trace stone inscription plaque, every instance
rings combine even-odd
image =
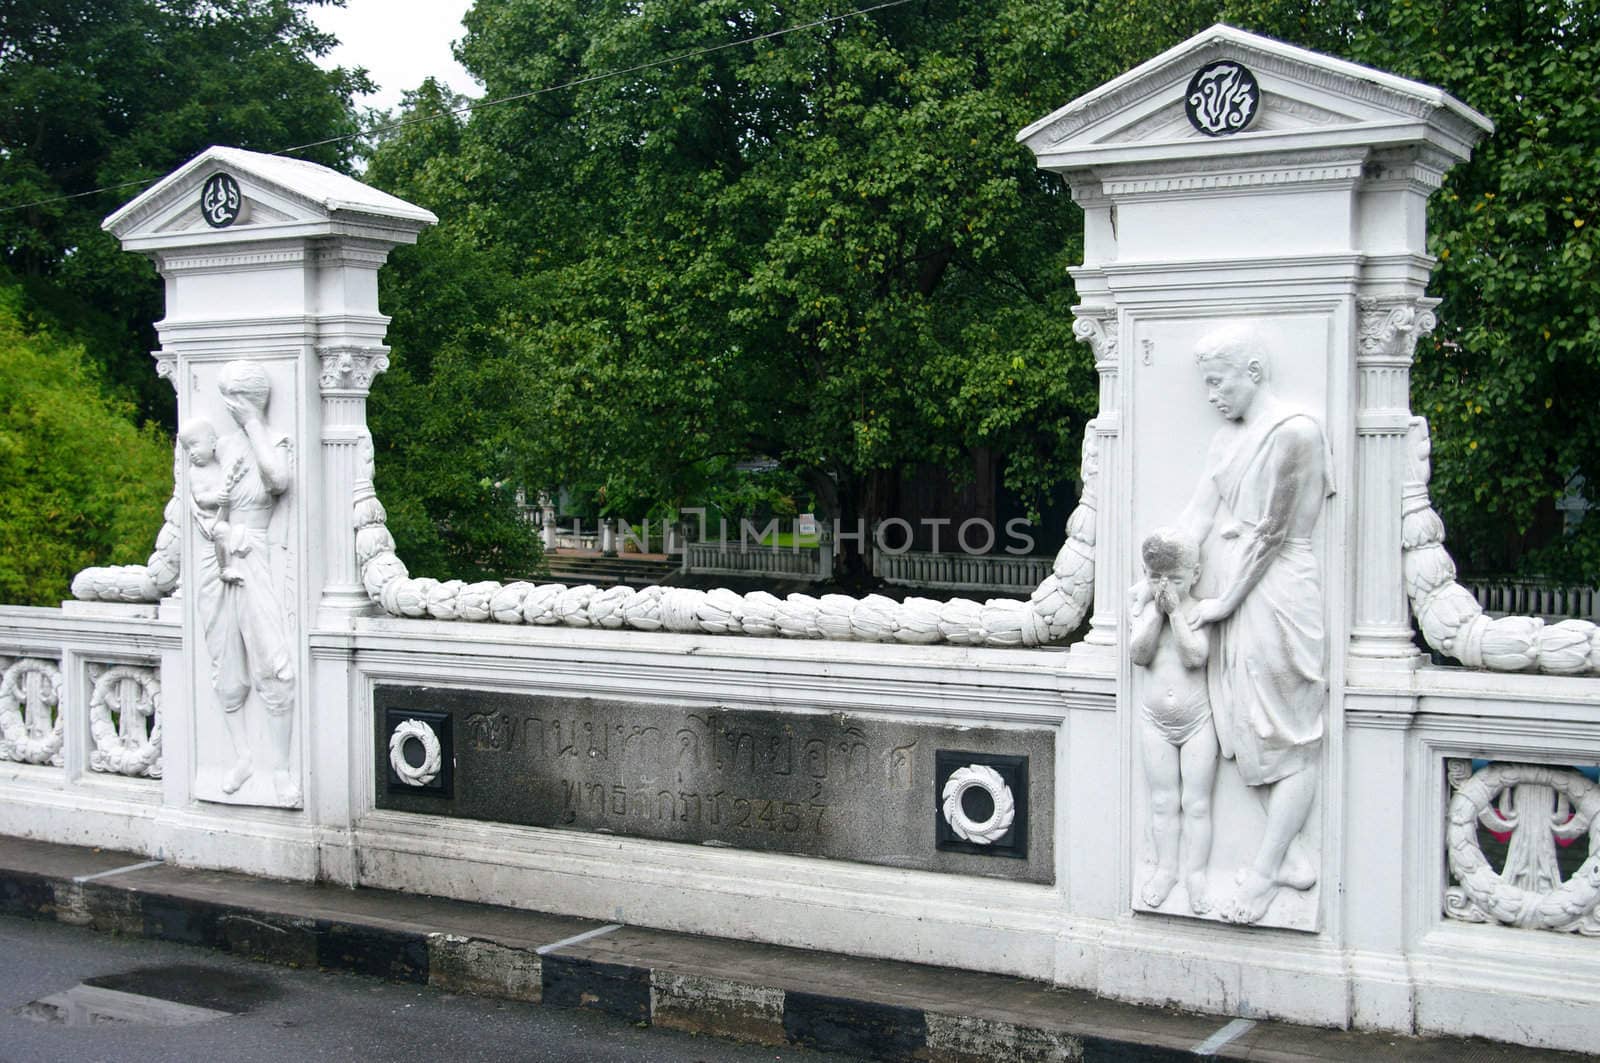
[[[667,706],[633,702],[422,687],[378,686],[374,693],[374,760],[379,781],[387,768],[386,718],[390,709],[448,712],[452,717],[456,763],[453,798],[391,792],[380,784],[374,798],[381,809],[853,860],[882,865],[1049,883],[1053,881],[1054,732],[1047,729],[957,728],[860,715]],[[1028,757],[1028,858],[1016,861],[935,849],[934,755],[937,747]]]

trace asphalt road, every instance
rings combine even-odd
[[[387,983],[360,976],[283,968],[248,962],[208,950],[110,935],[61,925],[0,917],[0,1061],[16,1061],[233,1061],[338,1060],[462,1063],[469,1061],[658,1061],[843,1063],[847,1057],[792,1048],[760,1048],[635,1025],[600,1014],[447,994],[430,988]]]

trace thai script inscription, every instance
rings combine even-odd
[[[607,712],[566,711],[514,714],[499,710],[466,714],[461,723],[466,746],[473,754],[503,755],[528,772],[524,777],[559,807],[561,823],[636,830],[645,822],[714,831],[761,831],[772,835],[823,834],[829,824],[830,795],[865,785],[908,791],[915,783],[915,742],[875,750],[869,732],[845,718],[808,717],[799,724],[778,719],[765,728],[748,713],[687,713],[676,728],[607,719]]]
[[[716,713],[686,715],[689,724],[670,735],[656,726],[621,723],[610,724],[574,714],[553,717],[532,714],[516,716],[498,711],[466,715],[463,725],[471,748],[479,752],[521,753],[533,761],[559,762],[563,759],[620,766],[644,783],[654,782],[666,766],[675,767],[678,780],[710,771],[727,775],[799,777],[822,781],[868,781],[877,771],[882,780],[899,789],[913,786],[915,742],[889,749],[874,758],[866,734],[859,726],[845,725],[829,738],[798,736],[788,724],[767,732],[727,723],[727,716]]]
[[[441,730],[454,765],[452,790],[433,794],[375,785],[375,807],[400,813],[566,832],[856,861],[897,868],[964,873],[998,864],[935,849],[934,752],[945,749],[1027,756],[1030,767],[1031,850],[1027,861],[1007,861],[997,874],[1043,884],[1053,881],[1052,812],[1054,737],[1050,728],[994,729],[926,722],[914,706],[900,714],[874,710],[828,712],[802,707],[668,704],[603,697],[442,687],[377,685],[373,694],[375,771],[390,771],[386,714],[431,712],[446,718]]]
[[[1249,126],[1259,110],[1261,94],[1259,86],[1253,74],[1239,63],[1219,61],[1208,64],[1196,72],[1189,83],[1185,96],[1186,113],[1194,128],[1208,136],[1223,136],[1241,132]]]
[[[559,784],[564,823],[573,823],[582,815],[586,819],[651,820],[717,828],[729,828],[791,834],[807,831],[822,834],[830,806],[813,800],[803,802],[741,796],[721,790],[706,794],[695,791],[672,790],[560,779]]]

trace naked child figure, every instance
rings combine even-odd
[[[1217,767],[1218,748],[1205,669],[1210,650],[1207,633],[1190,622],[1188,615],[1196,602],[1190,592],[1199,574],[1199,551],[1195,542],[1174,529],[1161,529],[1148,536],[1140,548],[1147,578],[1134,588],[1130,625],[1130,656],[1140,672],[1139,741],[1150,799],[1151,827],[1155,850],[1155,864],[1141,891],[1142,901],[1159,909],[1182,876],[1190,911],[1200,915],[1212,909],[1205,870],[1211,854],[1211,795]]]
[[[223,470],[217,459],[218,435],[208,420],[196,419],[184,424],[179,431],[179,440],[190,460],[189,487],[191,510],[202,538],[211,544],[213,558],[223,583],[238,583],[242,577],[230,560],[235,535],[230,520],[230,495],[244,475],[245,465],[241,456],[229,470]],[[240,541],[237,545],[248,551],[248,542]]]

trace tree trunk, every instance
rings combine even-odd
[[[831,476],[819,470],[808,472],[805,478],[818,499],[819,518],[831,528],[838,555],[834,568],[835,580],[853,590],[865,589],[873,584],[871,561],[874,532],[879,521],[898,512],[901,475],[899,469],[879,469],[861,473],[844,472]]]

